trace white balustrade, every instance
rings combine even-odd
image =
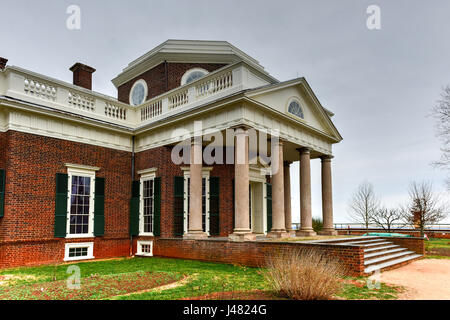
[[[108,117],[116,119],[126,120],[127,118],[127,112],[126,108],[118,106],[114,104],[107,102],[106,101],[105,111],[105,115]]]
[[[95,98],[90,96],[84,95],[71,91],[70,91],[68,95],[68,102],[69,106],[82,110],[94,112],[95,110]]]
[[[55,101],[56,99],[56,87],[47,83],[43,82],[43,81],[30,78],[29,79],[28,77],[24,79],[24,93],[31,96],[42,99],[46,100]]]
[[[141,109],[141,121],[144,121],[153,118],[162,114],[162,100],[156,100],[158,101],[152,103],[148,105],[144,105]]]

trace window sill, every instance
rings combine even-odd
[[[69,235],[69,234],[64,238],[69,239],[74,239],[81,238],[79,239],[88,238],[92,238],[96,237],[92,234],[73,234]]]
[[[64,258],[63,261],[71,261],[88,260],[95,259],[95,257],[94,256],[90,256],[86,257],[82,256],[83,257],[76,257]]]

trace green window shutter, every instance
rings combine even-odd
[[[217,177],[210,177],[210,218],[210,234],[213,235],[219,235],[220,233],[220,227],[219,204],[219,178]]]
[[[104,214],[105,200],[105,178],[95,177],[95,184],[94,207],[94,236],[103,236],[104,234],[105,218]]]
[[[266,183],[266,191],[267,209],[267,232],[270,232],[272,228],[272,185],[268,183]]]
[[[56,173],[56,190],[55,213],[55,217],[54,236],[58,238],[62,238],[66,237],[67,212],[68,192],[68,174]]]
[[[182,236],[184,232],[184,177],[175,177],[174,180],[174,236]]]
[[[3,217],[4,215],[4,208],[5,190],[5,170],[1,169],[0,170],[0,217]]]
[[[161,179],[162,178],[158,177],[154,179],[154,227],[153,234],[156,236],[160,236],[161,226]]]
[[[133,236],[138,236],[139,234],[139,213],[140,191],[140,181],[133,181],[132,184],[132,196],[130,202],[130,235]]]

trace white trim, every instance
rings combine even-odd
[[[147,83],[144,79],[140,79],[136,81],[135,81],[129,93],[129,103],[130,105],[135,107],[140,105],[146,101],[147,100],[148,92],[148,87]],[[144,96],[143,100],[140,104],[136,105],[135,106],[132,102],[132,95],[133,91],[138,84],[143,84],[144,88]]]
[[[86,168],[97,168],[81,165],[71,165],[66,164],[67,168],[68,180],[68,186],[67,209],[67,213],[66,234],[66,238],[89,238],[94,237],[94,209],[95,187],[95,170]],[[70,213],[71,207],[72,185],[72,176],[77,176],[86,177],[90,178],[90,187],[89,208],[88,229],[88,233],[84,234],[70,234]]]
[[[137,249],[136,256],[153,256],[153,241],[137,241]],[[150,245],[151,249],[150,248],[150,253],[148,253],[142,252],[142,245]]]
[[[87,172],[96,171],[100,170],[100,167],[96,167],[92,166],[84,165],[77,164],[65,163],[65,166],[69,169],[76,171],[83,171]]]
[[[206,203],[205,208],[206,213],[205,222],[205,231],[209,237],[210,233],[210,222],[209,224],[210,218],[210,172],[212,169],[212,167],[203,167],[202,170],[202,181],[204,177],[206,179],[205,184]],[[184,234],[188,234],[188,216],[189,212],[187,211],[188,205],[188,178],[190,178],[190,172],[189,167],[182,167],[184,175],[184,206],[183,204],[184,219],[183,228]]]
[[[155,175],[158,168],[152,167],[154,168],[150,168],[137,171],[138,175],[140,175],[142,177],[153,175],[153,176]]]
[[[65,254],[64,261],[70,261],[81,260],[94,259],[93,253],[94,243],[92,242],[86,242],[84,243],[66,243],[65,246]],[[88,247],[87,256],[73,257],[69,257],[69,250],[72,248],[85,248],[83,247]]]
[[[206,70],[202,68],[195,67],[188,70],[184,73],[181,79],[180,86],[187,84],[187,79],[190,75],[192,73],[197,72],[201,72],[205,74],[202,76],[205,76],[210,73]]]
[[[154,207],[155,182],[156,174],[156,168],[149,168],[151,169],[147,169],[137,172],[143,172],[140,179],[139,213],[139,235],[142,236],[154,236],[154,218],[155,214]],[[152,232],[144,232],[144,203],[143,198],[144,194],[143,192],[144,182],[150,180],[154,181],[153,182],[153,220],[152,224],[153,230]]]

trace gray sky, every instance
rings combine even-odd
[[[116,97],[116,90],[110,81],[130,62],[167,39],[189,39],[226,40],[257,59],[273,76],[282,81],[304,75],[323,105],[335,112],[334,122],[345,140],[334,147],[335,158],[333,164],[335,222],[348,222],[347,203],[358,184],[365,180],[372,182],[381,199],[386,205],[395,206],[406,200],[408,184],[413,180],[431,180],[436,190],[445,191],[444,172],[432,168],[430,163],[440,157],[439,142],[434,134],[433,119],[427,116],[440,94],[442,87],[450,83],[450,21],[448,17],[450,2],[446,0],[421,1],[405,0],[371,0],[251,1],[247,0],[165,1],[27,1],[2,1],[3,8],[7,8],[0,19],[1,40],[0,55],[9,59],[9,63],[69,82],[72,76],[68,68],[78,61],[96,67],[93,89]],[[321,216],[320,193],[320,161],[313,162],[313,215]],[[366,9],[371,3],[381,7],[381,30],[369,31],[366,26]],[[81,30],[68,30],[66,9],[71,3],[81,7]],[[292,167],[294,221],[299,221],[298,188],[298,163]]]

